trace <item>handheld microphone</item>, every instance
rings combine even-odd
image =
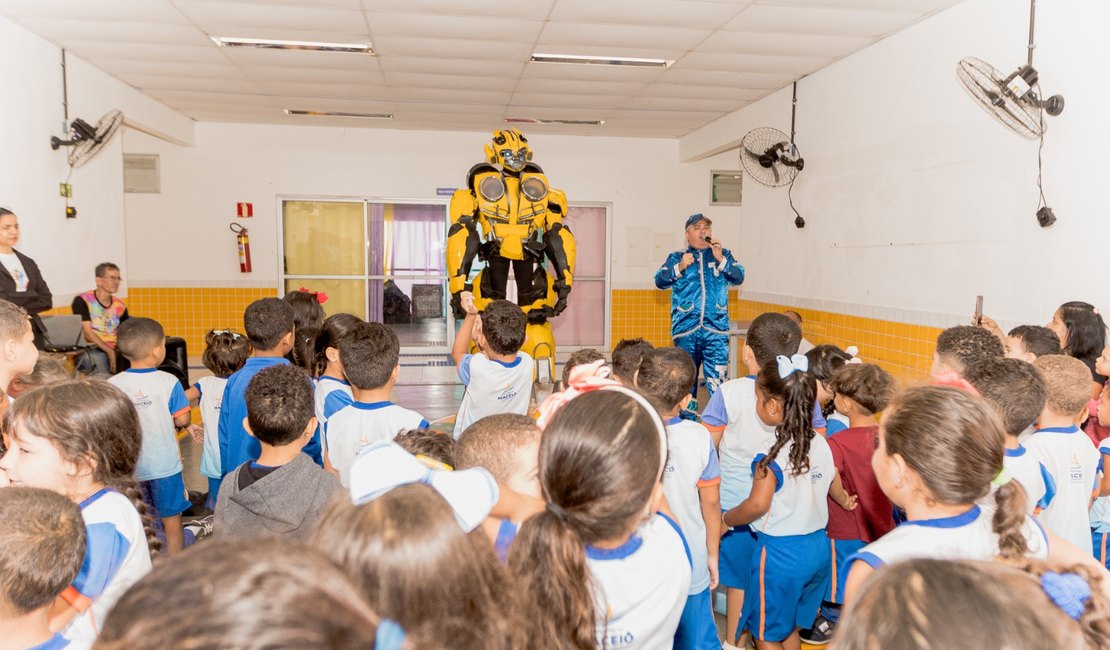
[[[707,235],[703,235],[702,240],[711,245],[715,245],[718,243],[709,236]]]

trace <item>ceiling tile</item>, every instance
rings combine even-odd
[[[873,42],[875,38],[867,36],[832,36],[824,35],[717,31],[698,47],[698,52],[721,53],[740,53],[785,56],[805,56],[837,59],[859,50]]]
[[[386,83],[392,87],[401,86],[413,86],[420,87],[429,86],[441,88],[456,88],[468,90],[511,90],[511,80],[493,76],[442,75],[418,73],[385,73]]]
[[[636,83],[648,83],[658,78],[664,69],[659,68],[649,68],[626,66],[561,64],[532,62],[527,64],[521,76],[525,78],[615,82]]]
[[[705,70],[719,70],[737,72],[755,72],[803,75],[811,73],[832,62],[833,58],[768,56],[749,54],[728,54],[693,52],[675,64],[674,68]]]
[[[30,30],[58,43],[74,40],[89,40],[90,34],[101,40],[135,43],[150,43],[198,46],[206,46],[212,43],[202,31],[188,24],[177,24],[169,22],[144,22],[128,20],[93,20],[85,18],[73,18],[43,17],[45,18],[23,19],[22,24]]]
[[[877,37],[891,32],[920,18],[921,12],[864,10],[858,9],[756,5],[748,8],[724,25],[724,29],[733,31],[832,35]]]
[[[647,86],[637,97],[674,97],[725,100],[745,103],[763,97],[770,92],[765,89],[748,88],[732,86],[684,84],[680,83],[657,83]]]
[[[152,89],[143,93],[170,104],[179,102],[192,104],[231,105],[242,105],[265,106],[276,105],[274,97],[265,95],[229,92],[213,92],[189,90],[159,89]]]
[[[179,2],[175,5],[188,20],[210,35],[219,36],[259,37],[257,29],[278,29],[296,32],[327,32],[346,33],[350,32],[361,33],[366,29],[363,12],[312,6],[280,5],[272,4],[193,0],[186,2]],[[313,40],[308,37],[300,40]]]
[[[551,13],[551,20],[569,22],[608,23],[623,25],[631,24],[708,29],[715,29],[738,13],[748,3],[743,1],[724,3],[700,2],[681,0],[605,0],[600,2],[596,0],[558,0]]]
[[[182,90],[193,90],[211,92],[254,92],[259,90],[258,86],[253,82],[242,79],[226,79],[194,77],[175,77],[164,75],[138,75],[132,74],[121,79],[127,83],[139,89],[146,91],[157,89]]]
[[[424,87],[402,87],[390,89],[390,95],[399,101],[435,101],[442,102],[447,105],[468,103],[482,105],[494,103],[499,104],[506,104],[510,99],[513,93],[509,89],[494,91],[485,91]]]
[[[271,94],[291,95],[305,97],[351,98],[355,99],[384,97],[388,91],[383,87],[378,85],[355,83],[339,83],[260,81],[257,85],[261,91]]]
[[[520,18],[542,20],[547,17],[554,0],[529,0],[522,2],[490,2],[486,0],[363,0],[364,7],[368,12],[385,11],[395,11],[407,13],[424,13],[463,16],[485,16],[503,18]]]
[[[278,81],[283,82],[336,83],[349,83],[375,85],[384,85],[384,78],[378,70],[361,69],[363,70],[345,69],[289,67],[271,66],[243,66],[242,70],[249,78],[262,82]]]
[[[746,102],[738,100],[729,100],[696,98],[688,97],[656,97],[638,96],[627,102],[625,107],[629,108],[688,111],[718,112],[725,113],[735,111]]]
[[[433,114],[441,118],[445,115],[460,114],[496,116],[502,116],[506,108],[505,104],[472,104],[460,103],[450,104],[431,102],[414,102],[396,102],[397,110],[407,115],[422,114],[420,115]]]
[[[65,48],[74,54],[95,64],[101,59],[112,59],[158,61],[177,63],[197,63],[226,64],[228,60],[215,45],[210,46],[194,46],[165,44],[113,42],[105,40],[77,40],[66,43]]]
[[[361,0],[235,0],[240,4],[259,4],[274,5],[307,6],[325,8],[356,10],[362,10]],[[183,5],[195,2],[209,2],[212,0],[169,0],[176,5]]]
[[[521,62],[468,59],[454,59],[399,56],[382,56],[378,59],[383,72],[410,72],[432,74],[458,74],[503,77],[508,85],[521,75],[525,64]]]
[[[114,20],[148,22],[173,22],[180,19],[180,15],[169,2],[162,0],[84,0],[77,2],[70,0],[4,0],[0,5],[0,13],[17,19],[26,18],[51,18],[102,21]]]
[[[882,10],[920,13],[921,14],[932,13],[957,4],[963,0],[755,0],[752,4],[768,5],[812,7],[859,9],[877,11]]]
[[[563,80],[531,79],[520,79],[516,87],[516,93],[551,94],[583,94],[602,93],[606,94],[619,93],[628,96],[633,96],[645,88],[647,84],[630,82],[611,82]]]
[[[625,95],[581,94],[582,95],[563,93],[556,94],[536,93],[518,93],[513,96],[513,105],[523,105],[553,107],[561,106],[600,109],[614,109],[622,106],[629,101],[629,97]]]
[[[228,63],[183,63],[160,61],[114,59],[116,60],[103,60],[101,67],[107,72],[125,81],[132,75],[141,76],[153,76],[164,75],[177,78],[226,79],[235,79],[244,80],[248,78],[239,67]]]
[[[651,48],[653,43],[669,50],[691,50],[712,33],[709,29],[676,28],[652,26],[577,23],[552,21],[547,23],[542,32],[537,48],[542,50],[550,44],[559,45],[576,45],[616,47]]]
[[[490,40],[491,37],[504,42],[518,42],[530,44],[535,42],[543,25],[542,21],[485,17],[473,17],[462,15],[444,15],[373,12],[367,14],[368,23],[372,34],[376,37],[383,35],[406,36],[426,36],[430,34],[442,34],[453,39],[480,40]]]
[[[749,72],[738,72],[722,70],[709,70],[677,67],[673,67],[663,72],[659,79],[658,83],[687,84],[733,87],[749,89],[774,90],[783,87],[796,80],[800,75],[777,73]]]

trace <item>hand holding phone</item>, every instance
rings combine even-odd
[[[983,307],[983,295],[977,295],[976,298],[973,320],[974,325],[978,326],[982,325]]]

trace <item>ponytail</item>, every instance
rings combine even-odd
[[[999,537],[999,555],[1002,559],[1012,561],[1025,557],[1028,552],[1028,544],[1024,534],[1024,529],[1028,499],[1025,490],[1018,481],[1011,479],[996,489],[994,497],[996,506],[992,521],[992,529]]]
[[[155,528],[153,517],[138,485],[133,479],[120,479],[112,486],[131,501],[141,519],[143,530],[146,536],[149,552],[152,562],[159,561],[162,544]]]
[[[793,477],[808,472],[810,444],[815,433],[812,424],[813,411],[816,398],[816,386],[814,376],[804,369],[796,368],[784,378],[780,376],[779,361],[775,360],[765,365],[760,371],[756,381],[756,386],[766,398],[780,399],[783,404],[783,422],[776,427],[776,440],[764,458],[760,460],[759,466],[764,469],[775,459],[786,444],[790,443],[789,463]]]
[[[518,578],[524,601],[530,605],[530,620],[534,630],[528,636],[534,648],[557,648],[561,650],[593,650],[597,647],[596,634],[596,609],[584,543],[570,522],[572,514],[556,515],[552,509],[548,509],[524,522],[510,550],[508,561],[509,570]]]

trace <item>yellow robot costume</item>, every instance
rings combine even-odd
[[[466,188],[455,191],[450,204],[451,225],[447,242],[447,264],[452,307],[456,318],[464,317],[460,302],[461,291],[472,291],[479,311],[492,300],[505,298],[509,271],[511,265],[517,288],[517,302],[528,317],[528,331],[523,350],[537,360],[537,371],[545,365],[553,377],[555,343],[551,327],[547,320],[565,310],[572,283],[576,251],[573,235],[562,221],[568,209],[564,192],[550,187],[542,169],[532,161],[533,154],[524,135],[516,128],[493,131],[493,141],[485,146],[486,161],[471,168],[467,176]],[[470,275],[475,258],[485,261],[486,267],[471,280]]]

